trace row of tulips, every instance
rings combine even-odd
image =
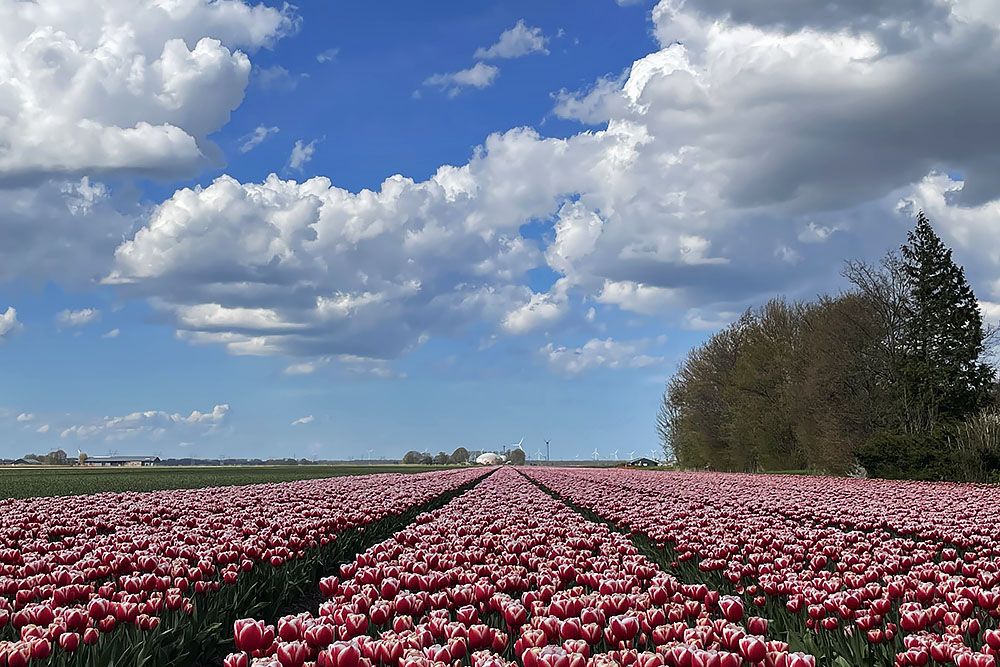
[[[751,664],[772,667],[812,667],[814,657],[790,651],[787,644],[768,636],[768,620],[746,614],[741,598],[722,595],[703,584],[687,584],[666,573],[640,553],[627,536],[586,518],[541,490],[515,469],[504,467],[462,495],[341,566],[339,576],[322,579],[320,586],[327,599],[316,612],[284,616],[273,627],[262,620],[242,619],[234,626],[236,652],[225,658],[226,667],[454,667],[462,664],[477,667],[596,667],[611,666],[738,667]]]
[[[654,477],[637,476],[635,470],[608,470],[594,478],[597,483],[634,486],[637,480],[642,480],[644,491],[662,493],[723,508],[734,504],[760,513],[780,515],[793,520],[850,530],[867,531],[885,529],[899,536],[942,543],[959,551],[993,547],[1000,538],[1000,501],[993,485],[898,481],[870,479],[780,475],[763,478],[759,475],[673,472],[660,472]],[[718,493],[722,486],[726,493]]]
[[[194,664],[218,651],[234,618],[248,613],[270,615],[315,585],[321,574],[412,519],[405,514],[440,497],[443,502],[484,475],[480,470],[455,470],[411,475],[384,475],[166,492],[115,494],[5,501],[0,518],[0,667],[40,663],[84,667]]]
[[[528,469],[525,473],[560,497],[630,533],[634,541],[669,570],[689,582],[702,581],[741,598],[747,606],[768,617],[791,644],[831,662],[838,659],[850,665],[925,665],[929,663],[992,667],[1000,656],[1000,569],[997,558],[1000,553],[996,498],[984,503],[981,517],[972,516],[980,508],[963,506],[953,498],[984,498],[983,487],[948,484],[914,484],[862,480],[698,473],[651,473],[623,470]],[[839,505],[834,510],[825,505],[833,500]]]

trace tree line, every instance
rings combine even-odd
[[[406,464],[439,465],[460,464],[468,463],[472,457],[469,451],[464,447],[459,447],[450,455],[443,451],[433,456],[429,453],[420,452],[413,450],[407,452],[400,462]],[[520,448],[515,448],[507,454],[508,461],[515,465],[524,465],[526,458],[525,453]]]
[[[464,447],[459,447],[450,455],[443,451],[434,456],[429,453],[420,452],[413,450],[407,452],[400,461],[405,464],[438,465],[459,464],[463,464],[468,462],[470,458],[470,452]]]
[[[1000,413],[995,370],[987,359],[994,332],[984,325],[978,303],[964,273],[922,212],[903,246],[874,264],[851,260],[843,270],[851,288],[840,294],[822,296],[811,302],[791,302],[779,297],[746,313],[690,352],[666,386],[656,426],[667,455],[686,468],[739,471],[804,469],[839,474],[864,472],[877,477],[984,481],[994,479],[1000,469]]]
[[[61,449],[57,449],[45,454],[28,453],[20,460],[43,465],[68,465],[70,460],[66,452]],[[4,459],[3,462],[16,462],[13,460],[8,460]],[[76,462],[75,457],[72,462]]]

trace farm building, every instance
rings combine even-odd
[[[640,457],[629,461],[626,464],[627,467],[654,467],[659,465],[658,462],[652,459],[644,457]]]
[[[500,455],[492,452],[487,452],[480,455],[475,459],[475,463],[481,465],[498,465],[506,462],[506,457]]]
[[[31,458],[21,458],[14,461],[14,465],[41,465],[41,462],[39,460]]]
[[[152,466],[160,462],[159,457],[151,456],[90,456],[82,464],[86,466],[101,467],[139,467]]]

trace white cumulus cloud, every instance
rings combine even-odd
[[[309,361],[305,362],[290,364],[284,369],[283,373],[290,376],[303,375],[310,375],[316,372],[316,370],[324,363],[317,361]]]
[[[566,308],[565,299],[559,296],[545,293],[533,293],[528,301],[507,313],[502,322],[503,329],[509,333],[519,335],[556,323],[565,314]]]
[[[259,125],[250,133],[240,138],[240,151],[243,153],[248,153],[266,140],[270,136],[279,132],[279,128],[275,126],[268,127],[263,125]]]
[[[524,274],[542,259],[537,246],[516,233],[522,219],[552,206],[552,193],[532,202],[509,197],[505,191],[510,159],[521,161],[530,169],[540,151],[557,150],[559,143],[539,145],[536,134],[518,131],[491,138],[481,155],[464,168],[443,167],[428,181],[418,182],[399,176],[388,178],[377,192],[350,193],[319,177],[300,183],[271,176],[260,184],[243,184],[224,176],[207,187],[180,191],[154,211],[148,224],[116,251],[116,267],[105,282],[121,285],[126,292],[156,296],[155,307],[173,317],[184,338],[195,343],[218,343],[238,354],[350,355],[380,359],[394,358],[428,337],[500,321],[513,309],[530,301],[533,292],[521,284]]]
[[[540,28],[527,26],[522,18],[513,27],[502,32],[496,43],[487,48],[478,48],[473,57],[481,60],[499,58],[507,59],[520,57],[534,53],[549,54],[546,46],[548,39]]]
[[[79,310],[71,310],[67,309],[59,312],[56,317],[58,325],[62,328],[78,327],[85,326],[100,319],[101,314],[99,309],[91,308],[84,308]]]
[[[498,67],[481,62],[478,62],[468,68],[449,73],[435,74],[429,77],[424,81],[424,85],[439,88],[446,91],[449,96],[455,96],[464,88],[470,87],[481,89],[491,86],[495,81],[500,71]]]
[[[131,198],[128,182],[137,178],[189,177],[205,166],[221,164],[221,151],[208,137],[228,123],[230,113],[242,102],[251,68],[250,55],[297,29],[299,21],[290,7],[278,8],[236,0],[190,0],[136,3],[129,0],[96,0],[87,3],[41,0],[0,3],[0,172],[0,281],[22,279],[41,284],[49,280],[79,286],[105,273],[114,248],[134,224],[141,209]],[[104,183],[111,177],[124,184],[117,198]]]
[[[23,327],[17,318],[17,313],[16,309],[12,307],[8,307],[3,313],[0,313],[0,343],[7,337],[20,331]]]
[[[50,178],[125,172],[149,176],[188,174],[217,153],[207,137],[227,122],[230,112],[241,102],[250,71],[250,61],[244,51],[266,46],[295,27],[296,19],[283,10],[236,1],[187,0],[183,2],[132,3],[125,0],[97,0],[87,3],[41,1],[0,3],[0,52],[10,56],[0,60],[0,146],[0,186]]]
[[[469,335],[484,341],[499,333],[540,332],[570,312],[600,304],[602,325],[617,311],[701,329],[776,293],[808,297],[835,286],[843,258],[878,254],[900,242],[915,207],[924,206],[973,275],[989,286],[1000,276],[994,220],[1000,193],[1000,134],[994,131],[1000,95],[1000,12],[997,5],[970,0],[869,3],[853,0],[828,6],[790,0],[762,3],[739,0],[664,0],[651,13],[657,47],[619,76],[604,77],[580,92],[557,95],[557,114],[586,123],[576,134],[554,139],[524,127],[489,135],[465,164],[443,166],[423,181],[395,174],[374,189],[351,192],[324,178],[243,183],[224,175],[208,185],[180,190],[157,207],[119,247],[105,281],[149,301],[191,343],[222,345],[233,354],[284,354],[303,371],[317,358],[395,359],[431,337]],[[580,348],[551,347],[545,355],[568,367],[630,363],[620,350],[633,344],[596,339]],[[451,91],[492,84],[499,70],[481,61],[466,71],[432,77],[427,83]],[[556,276],[548,291],[535,283],[538,268]],[[524,225],[541,226],[543,234],[524,234]]]
[[[315,140],[305,144],[302,140],[297,140],[294,145],[288,161],[289,168],[296,171],[302,171],[303,167],[311,160],[315,152],[316,144]]]
[[[596,299],[602,303],[615,305],[624,310],[647,315],[667,312],[670,307],[678,302],[676,292],[668,288],[653,286],[631,281],[616,281],[606,280]]]
[[[339,48],[329,48],[317,54],[316,57],[317,62],[321,63],[321,64],[333,61],[336,59],[339,54]]]
[[[75,437],[80,439],[101,438],[109,441],[123,439],[141,435],[158,438],[173,430],[196,430],[208,429],[204,433],[210,433],[225,421],[230,409],[228,404],[215,405],[210,412],[193,411],[187,415],[156,410],[134,412],[123,416],[107,417],[103,419],[70,426],[64,429],[59,436],[63,438]]]
[[[559,373],[570,375],[577,375],[583,372],[600,368],[615,369],[637,369],[663,364],[663,358],[646,354],[642,350],[648,345],[644,341],[629,343],[616,341],[611,338],[603,339],[594,338],[575,348],[555,345],[551,343],[544,346],[540,352],[550,368]]]
[[[315,419],[313,415],[306,415],[295,420],[291,422],[291,426],[301,425],[305,425],[313,422]]]

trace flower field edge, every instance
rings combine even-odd
[[[902,642],[896,648],[885,644],[883,649],[869,654],[866,650],[868,646],[863,642],[852,642],[852,651],[845,651],[829,637],[819,636],[806,628],[798,615],[789,613],[784,605],[771,603],[759,610],[762,617],[769,619],[772,633],[788,643],[791,649],[819,657],[824,660],[818,664],[834,667],[893,666],[894,648],[902,649]],[[637,550],[665,571],[672,573],[687,584],[703,584],[728,596],[740,597],[747,608],[754,608],[752,597],[739,593],[729,581],[716,573],[699,570],[697,561],[691,560],[678,562],[677,556],[669,544],[660,547],[646,536],[614,522],[566,497],[532,477],[525,475],[526,479],[554,498],[560,501],[592,522],[604,524],[614,530],[627,536]],[[854,662],[860,653],[865,656],[863,663]]]
[[[58,642],[51,642],[48,653],[25,656],[23,652],[5,650],[14,644],[13,626],[8,624],[0,633],[0,646],[6,639],[10,646],[0,648],[0,665],[13,667],[41,664],[51,667],[206,667],[219,664],[233,638],[233,621],[251,614],[273,619],[285,608],[316,587],[321,578],[369,547],[411,523],[420,515],[442,506],[474,487],[493,471],[483,471],[473,478],[401,513],[343,531],[330,543],[308,550],[304,556],[275,565],[259,563],[231,584],[220,583],[218,589],[192,595],[190,612],[164,609],[151,626],[144,629],[132,624],[122,624],[109,633],[101,633],[94,644],[79,643],[74,651],[62,650]]]
[[[878,507],[876,522],[866,515],[848,518],[825,508],[813,520],[823,526],[818,531],[801,522],[814,510],[807,502],[795,517],[774,507],[789,500],[785,478],[774,478],[775,495],[751,495],[745,518],[767,510],[796,525],[792,534],[771,533],[764,522],[747,542],[702,543],[700,548],[687,539],[693,532],[710,540],[733,530],[731,510],[734,497],[744,503],[745,487],[717,488],[721,498],[731,506],[716,503],[707,486],[688,488],[675,484],[713,478],[711,474],[676,475],[659,480],[670,492],[667,504],[651,498],[657,491],[651,477],[635,471],[580,471],[564,469],[529,470],[524,476],[586,516],[622,532],[648,558],[683,581],[699,582],[741,600],[747,609],[769,619],[776,632],[794,649],[816,656],[817,664],[844,667],[894,667],[955,664],[959,667],[993,667],[1000,649],[1000,594],[996,589],[1000,576],[986,522],[969,523],[960,533],[948,532],[953,516],[913,521],[909,516],[924,516],[900,503],[880,505],[896,486],[867,481],[861,488],[884,495],[880,502],[865,495],[860,505]],[[889,559],[885,567],[877,560],[862,561],[851,551],[829,551],[829,546],[799,553],[787,549],[800,547],[793,542],[781,542],[774,560],[761,559],[760,543],[820,534],[828,541],[849,533],[855,547]],[[979,485],[941,485],[941,490],[915,484],[912,488],[924,492],[938,490],[930,499],[985,492]],[[597,492],[596,483],[613,477],[618,494]],[[804,568],[813,582],[829,582],[834,588],[811,587],[792,565]],[[889,542],[912,550],[913,557],[883,551]],[[740,475],[715,475],[714,483],[735,484]],[[757,476],[748,480],[758,487],[767,487],[769,478]],[[822,479],[824,484],[847,486],[856,481]],[[672,502],[680,513],[662,513]],[[724,520],[730,522],[713,531],[710,524]],[[749,551],[733,550],[735,544],[745,544]],[[781,555],[796,553],[794,561]]]

